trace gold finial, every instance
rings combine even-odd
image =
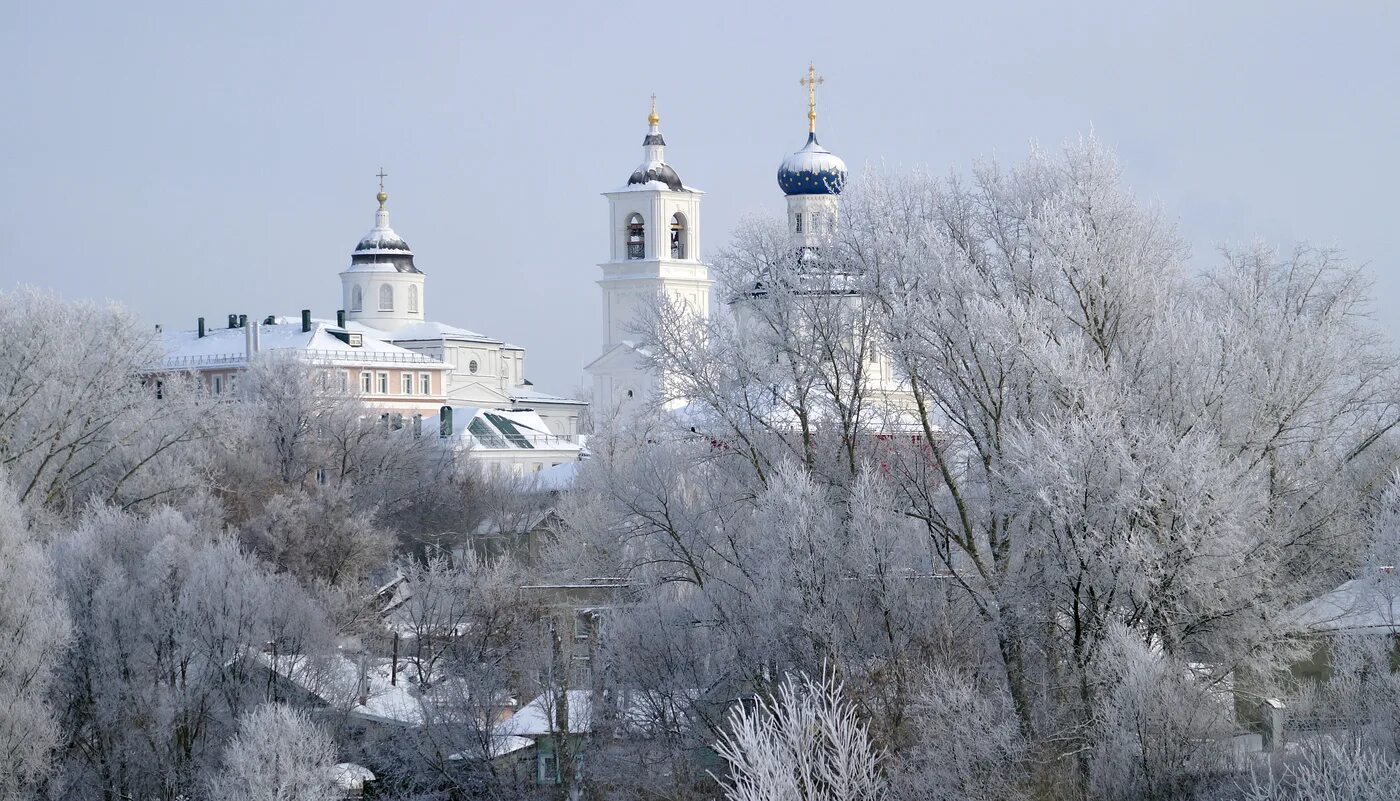
[[[648,123],[653,126],[658,125],[660,121],[660,118],[657,112],[656,101],[656,94],[651,94],[651,110],[648,119]]]
[[[807,76],[801,79],[800,83],[808,89],[809,109],[808,115],[809,123],[809,132],[814,134],[816,115],[816,87],[824,83],[824,79],[816,73],[813,63],[809,62],[809,68]]]
[[[378,176],[379,180],[379,191],[376,197],[382,210],[387,200],[388,196],[384,189],[384,178],[388,176],[381,166]]]

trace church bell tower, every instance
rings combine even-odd
[[[643,159],[622,188],[608,192],[610,259],[600,265],[603,275],[600,281],[604,306],[603,354],[586,367],[594,382],[594,407],[609,413],[655,400],[659,394],[665,395],[666,379],[648,368],[644,343],[635,329],[643,316],[666,300],[674,307],[687,309],[700,323],[708,318],[711,284],[707,266],[701,261],[700,214],[701,191],[684,185],[675,170],[665,162],[665,145],[653,95],[648,131],[643,142]],[[667,405],[675,405],[680,401],[671,398]]]

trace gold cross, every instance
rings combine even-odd
[[[815,132],[816,109],[816,87],[824,83],[824,78],[818,75],[815,70],[813,64],[809,61],[809,68],[807,76],[801,79],[800,83],[808,89],[809,101],[809,111],[808,115],[809,123],[809,132]]]
[[[659,124],[660,119],[657,113],[656,100],[656,96],[653,92],[651,96],[651,111],[648,119],[649,125],[655,125]]]
[[[379,179],[379,188],[382,193],[384,189],[384,178],[388,176],[381,166],[379,173],[378,171],[377,176]]]

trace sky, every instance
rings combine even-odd
[[[1400,2],[1361,2],[824,2],[326,3],[65,3],[0,0],[0,46],[7,63],[0,104],[0,289],[37,284],[67,297],[117,300],[149,324],[192,329],[198,316],[295,314],[304,307],[328,319],[340,305],[339,273],[373,220],[378,170],[384,167],[393,225],[418,254],[428,316],[527,347],[526,374],[542,391],[572,393],[604,341],[597,264],[607,256],[607,201],[599,193],[620,187],[640,160],[650,94],[657,94],[668,159],[688,185],[703,189],[703,245],[711,255],[746,216],[782,214],[776,166],[805,142],[806,93],[798,83],[811,61],[821,75],[820,139],[857,173],[872,167],[965,173],[979,160],[1021,161],[1034,144],[1053,150],[1091,130],[1117,152],[1132,192],[1177,223],[1199,269],[1216,262],[1220,245],[1265,241],[1335,247],[1374,271],[1377,317],[1391,334],[1400,333],[1400,158]]]

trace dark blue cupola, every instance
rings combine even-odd
[[[813,130],[809,135],[806,145],[798,151],[790,155],[782,162],[777,175],[779,185],[786,195],[812,195],[816,194],[839,195],[847,179],[847,169],[843,160],[828,150],[819,143]]]
[[[808,74],[800,82],[808,89],[809,111],[809,135],[805,146],[785,159],[780,166],[777,176],[780,187],[786,195],[840,195],[847,178],[847,169],[844,161],[819,143],[815,135],[816,112],[816,87],[824,81],[810,64]]]

